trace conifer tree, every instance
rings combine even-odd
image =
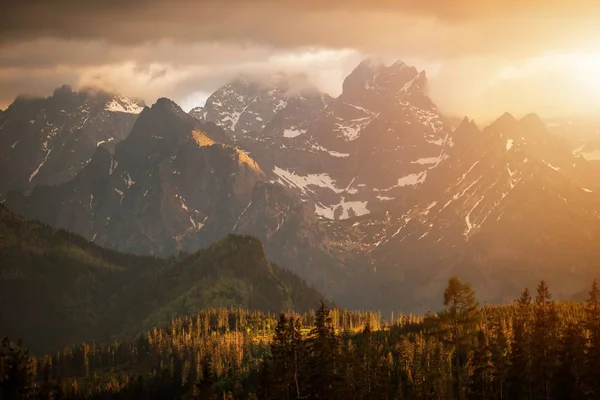
[[[200,380],[196,383],[196,387],[198,395],[198,400],[206,400],[217,399],[214,386],[215,382],[215,378],[213,369],[212,364],[212,358],[209,356],[202,361],[202,376]]]
[[[557,315],[554,302],[551,299],[551,294],[545,281],[541,281],[537,289],[537,293],[534,305],[534,322],[532,336],[532,367],[534,387],[534,397],[549,400],[552,396],[552,382],[557,364],[558,348],[558,326]]]
[[[291,399],[295,390],[296,376],[295,366],[294,341],[294,327],[293,320],[287,318],[285,314],[281,314],[277,324],[275,328],[275,332],[270,346],[271,352],[271,358],[266,362],[270,362],[269,370],[268,383],[269,388],[267,392],[268,397],[274,399]]]
[[[16,343],[12,342],[7,338],[3,338],[0,350],[0,399],[13,399],[17,400],[30,398],[35,392],[35,373],[34,366],[27,350],[21,349],[21,342]]]
[[[492,354],[487,335],[484,329],[480,329],[476,335],[475,343],[473,347],[473,355],[471,360],[472,372],[470,378],[468,391],[470,399],[487,399],[492,397],[492,387],[491,387],[493,371],[492,360]]]
[[[510,364],[509,357],[509,343],[504,323],[501,319],[494,322],[493,332],[493,336],[491,344],[491,353],[493,368],[492,374],[493,376],[492,382],[493,380],[492,398],[498,399],[502,399],[506,398],[506,385],[508,377]]]
[[[290,362],[291,362],[293,391],[295,395],[294,398],[299,399],[303,398],[306,385],[305,373],[303,373],[306,353],[306,347],[302,337],[300,318],[290,318],[288,322],[291,335]]]
[[[315,314],[315,324],[309,335],[307,346],[308,346],[309,398],[314,399],[336,399],[339,391],[337,372],[337,367],[338,339],[334,330],[332,321],[329,310],[322,301],[321,305]]]
[[[444,306],[446,307],[440,315],[442,323],[445,325],[444,331],[446,335],[446,341],[453,347],[454,353],[454,367],[453,372],[454,388],[454,392],[459,400],[464,398],[464,367],[466,360],[467,353],[471,345],[476,326],[479,319],[479,313],[478,304],[475,297],[475,293],[469,284],[461,282],[457,277],[452,277],[449,281],[446,289],[444,293]]]
[[[586,359],[586,378],[587,384],[591,392],[596,398],[600,398],[600,290],[597,282],[594,278],[586,305],[585,316],[585,328],[587,329],[589,337],[589,348]]]
[[[586,340],[584,331],[584,327],[577,323],[571,321],[566,328],[560,340],[560,350],[558,356],[558,367],[554,379],[554,397],[562,399],[582,399],[586,398],[588,393],[586,378],[586,364],[585,360],[586,346]]]
[[[508,375],[508,379],[509,383],[508,388],[509,398],[521,400],[528,400],[532,398],[531,345],[530,325],[531,321],[531,297],[528,289],[525,289],[516,303],[514,307],[513,326],[513,337],[510,356],[510,367]]]

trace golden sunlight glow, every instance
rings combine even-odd
[[[565,80],[574,86],[572,90],[585,97],[592,102],[600,104],[600,49],[596,52],[579,52],[559,53],[546,56],[539,59],[540,63],[547,67],[559,69],[565,74]]]
[[[595,101],[600,101],[600,51],[597,53],[575,54],[571,57],[577,72],[577,77],[581,83],[583,88],[587,89],[587,94]]]

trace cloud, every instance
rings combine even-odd
[[[252,0],[174,0],[126,1],[104,0],[64,1],[18,1],[5,5],[0,22],[0,40],[5,44],[46,37],[64,40],[98,40],[113,44],[136,45],[164,40],[179,42],[212,42],[241,43],[287,49],[300,46],[316,46],[330,48],[354,48],[361,51],[382,53],[402,51],[437,57],[450,57],[474,53],[505,52],[518,53],[556,42],[568,43],[572,38],[593,34],[600,19],[600,3],[592,0],[550,1],[521,0],[516,8],[514,2],[503,0],[326,0]]]
[[[535,97],[545,95],[544,101],[563,107],[565,103],[558,92],[548,96],[548,84],[566,91],[564,84],[551,81],[559,78],[538,65],[529,73],[502,80],[512,70],[522,71],[530,60],[539,58],[550,52],[576,48],[581,52],[597,52],[599,47],[600,2],[589,0],[559,1],[520,0],[518,6],[507,0],[271,0],[132,0],[125,2],[113,0],[61,1],[8,1],[0,16],[0,107],[4,107],[18,94],[47,95],[64,83],[77,87],[98,86],[143,99],[149,103],[163,95],[191,105],[240,73],[269,75],[283,71],[304,73],[322,89],[334,95],[339,93],[343,79],[364,55],[376,54],[387,60],[401,59],[429,72],[431,94],[442,110],[452,114],[483,115],[516,107],[525,108],[536,104]],[[527,103],[513,92],[531,86]]]

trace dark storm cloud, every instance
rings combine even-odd
[[[66,83],[76,87],[99,86],[151,102],[158,96],[168,96],[179,102],[197,92],[208,93],[240,72],[260,71],[269,74],[282,70],[306,71],[325,90],[340,86],[341,80],[364,54],[377,54],[389,60],[399,58],[423,68],[439,68],[439,82],[432,82],[432,94],[437,103],[453,112],[468,113],[482,103],[480,98],[497,77],[497,72],[508,65],[518,67],[524,60],[550,52],[577,49],[584,52],[597,52],[599,47],[600,1],[582,0],[221,0],[0,0],[0,108],[4,108],[17,94],[50,95],[53,88]],[[338,52],[315,59],[288,56],[292,54],[316,53],[329,48]]]
[[[103,0],[70,1],[66,0],[44,1],[23,0],[6,3],[0,18],[0,40],[6,43],[47,37],[68,40],[99,40],[117,44],[134,45],[165,39],[190,42],[211,41],[260,44],[280,48],[303,46],[349,47],[365,50],[390,50],[400,45],[414,51],[426,44],[433,54],[448,56],[470,52],[491,51],[495,49],[518,50],[533,39],[539,42],[552,36],[569,35],[560,22],[570,17],[578,17],[580,30],[592,25],[600,19],[600,2],[589,0],[572,0],[567,2],[560,0],[451,0],[258,0],[133,0],[125,1]],[[415,34],[410,42],[397,36]],[[476,34],[469,29],[475,25],[482,30]],[[451,35],[444,41],[443,34]]]

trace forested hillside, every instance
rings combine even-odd
[[[238,309],[209,309],[192,316],[173,319],[167,327],[151,329],[132,341],[102,346],[83,344],[56,352],[51,356],[33,358],[14,343],[5,340],[2,349],[2,397],[21,398],[27,394],[38,398],[99,399],[415,399],[590,399],[600,397],[600,387],[596,372],[600,370],[600,291],[595,281],[586,303],[558,303],[553,301],[547,284],[541,281],[533,298],[527,289],[512,305],[480,307],[470,286],[452,277],[443,296],[445,308],[440,312],[423,316],[397,315],[386,324],[378,313],[329,310],[323,303],[317,311],[304,314],[282,314],[277,320],[274,315]]]
[[[97,246],[80,236],[23,219],[0,205],[0,320],[0,335],[21,338],[36,352],[45,352],[86,340],[100,343],[115,339],[127,339],[152,326],[164,326],[174,317],[196,313],[207,307],[243,307],[272,312],[294,311],[305,312],[323,297],[290,271],[283,270],[267,260],[261,242],[250,236],[230,235],[214,244],[193,254],[164,259],[128,255]]]

